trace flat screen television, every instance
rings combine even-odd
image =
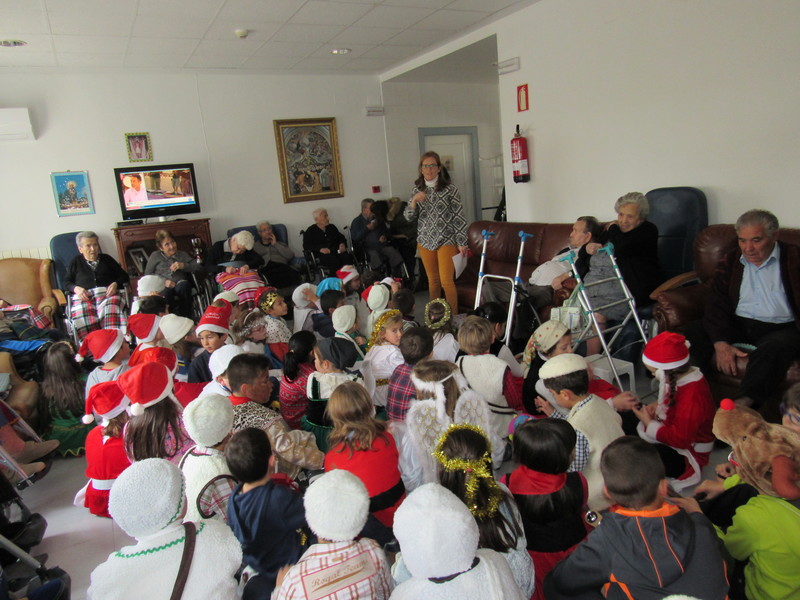
[[[200,207],[194,170],[192,163],[144,166],[132,166],[114,169],[123,220],[157,218],[196,213],[200,213]]]

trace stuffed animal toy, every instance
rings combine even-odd
[[[798,480],[800,469],[800,434],[780,425],[767,423],[759,413],[749,408],[736,405],[731,399],[723,399],[713,422],[713,433],[717,438],[731,446],[733,451],[731,460],[737,467],[739,474],[744,481],[752,485],[762,494],[793,500],[800,499],[800,486]]]

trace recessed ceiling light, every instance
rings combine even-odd
[[[335,48],[330,51],[331,54],[336,55],[343,55],[347,54],[351,52],[351,48]]]
[[[18,47],[27,45],[27,42],[20,40],[9,39],[11,40],[0,40],[0,47]]]

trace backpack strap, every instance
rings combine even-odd
[[[196,525],[192,522],[187,522],[183,524],[185,532],[185,542],[177,577],[169,600],[180,600],[182,596],[187,581],[193,558],[196,538]]]

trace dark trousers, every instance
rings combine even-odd
[[[174,287],[169,287],[165,288],[163,294],[169,306],[170,312],[188,318],[192,318],[192,283],[188,280],[179,281]]]
[[[729,343],[744,343],[753,345],[757,348],[750,353],[746,371],[741,381],[738,396],[747,396],[753,399],[755,409],[770,401],[776,401],[790,364],[800,355],[800,332],[794,323],[774,324],[741,317],[734,317],[734,325],[738,336]],[[713,363],[714,351],[713,343],[700,322],[693,322],[687,329],[687,336],[690,340],[693,359],[701,369],[716,369]]]
[[[259,269],[259,273],[265,276],[270,285],[280,289],[282,288],[295,287],[303,282],[300,274],[287,264],[274,262],[270,262]]]

